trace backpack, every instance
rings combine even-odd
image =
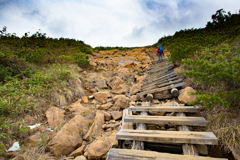
[[[158,48],[158,53],[163,54],[163,49],[162,45],[159,45]]]

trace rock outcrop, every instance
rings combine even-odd
[[[114,138],[115,140],[116,133],[112,133],[110,136],[106,137],[102,137],[98,138],[90,144],[89,148],[87,149],[88,155],[88,159],[97,159],[104,158],[104,157],[107,153],[112,145],[112,142],[114,147],[118,145],[118,141],[116,139],[114,143],[113,144]]]
[[[56,107],[52,107],[50,108],[46,111],[46,115],[48,122],[49,126],[52,128],[57,127],[55,126],[59,126],[63,123],[64,119],[64,115],[65,111]]]
[[[111,98],[111,94],[108,92],[97,92],[93,94],[94,98],[98,101],[107,100],[110,96]]]
[[[81,129],[83,129],[86,125],[87,123],[85,119],[81,115],[77,115],[66,124],[62,127],[62,128],[57,134],[48,144],[46,147],[46,151],[50,151],[53,154],[58,158],[62,155],[67,155],[73,151],[73,150],[82,145],[82,138],[79,133]]]
[[[109,85],[112,89],[112,93],[118,94],[127,93],[129,90],[128,84],[127,86],[124,81],[120,78],[117,76],[116,76],[108,82]]]
[[[113,101],[115,101],[115,102],[114,106],[117,107],[122,108],[120,109],[125,109],[127,106],[128,108],[129,98],[124,95],[118,95],[114,97],[113,96]]]
[[[191,87],[186,87],[186,88],[179,91],[179,95],[178,98],[180,102],[185,103],[189,102],[194,101],[196,100],[196,96],[190,95],[189,92],[197,92]]]

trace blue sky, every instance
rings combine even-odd
[[[150,45],[158,41],[158,39],[166,35],[173,35],[176,30],[205,27],[206,23],[211,20],[211,15],[221,8],[228,12],[235,13],[240,9],[240,0],[100,0],[15,0],[0,0],[0,28],[7,25],[7,30],[11,33],[15,32],[18,36],[22,36],[26,32],[34,33],[40,29],[50,37],[57,38],[61,37],[78,39],[94,47],[97,46],[143,46]]]

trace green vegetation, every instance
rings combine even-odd
[[[102,51],[111,50],[117,49],[118,50],[123,51],[128,50],[131,49],[129,50],[134,49],[138,47],[119,47],[115,46],[117,47],[113,47],[107,46],[108,47],[99,46],[97,47],[95,47],[94,50]]]
[[[231,14],[229,11],[228,14],[223,14],[226,12],[221,9],[216,12],[216,14],[212,15],[212,22],[208,22],[205,28],[196,29],[192,28],[193,29],[187,29],[176,32],[173,36],[166,36],[162,38],[155,44],[152,46],[156,47],[161,44],[162,45],[168,49],[171,53],[170,61],[174,62],[177,60],[181,60],[185,58],[189,58],[194,55],[199,53],[200,51],[217,45],[226,41],[227,40],[231,40],[235,38],[236,36],[240,34],[240,13],[238,14]]]
[[[205,28],[182,30],[176,33],[172,36],[163,37],[153,46],[157,47],[160,43],[171,52],[170,60],[174,63],[178,61],[184,64],[182,68],[186,69],[182,72],[188,77],[194,79],[194,80],[198,86],[197,92],[192,94],[197,95],[197,100],[188,104],[193,105],[202,105],[207,107],[210,111],[207,116],[209,122],[208,125],[208,130],[213,131],[218,137],[224,145],[240,148],[240,127],[239,129],[240,121],[239,117],[240,109],[240,62],[240,12],[237,14],[226,13],[223,9],[219,9],[212,17],[212,22],[208,22]]]
[[[37,32],[29,37],[27,32],[22,38],[18,37],[14,34],[7,33],[7,28],[5,26],[0,32],[0,154],[10,145],[13,139],[17,139],[26,138],[22,135],[28,134],[29,129],[23,120],[23,118],[26,114],[35,115],[39,112],[45,112],[48,107],[53,105],[58,106],[63,106],[74,100],[74,97],[80,97],[84,94],[82,89],[80,86],[79,77],[77,69],[78,66],[84,67],[89,65],[88,56],[92,54],[92,50],[91,46],[85,44],[81,41],[70,39],[66,39],[62,38],[58,39],[48,38],[45,33]],[[42,119],[40,118],[35,120],[38,121]],[[41,144],[43,147],[45,144]]]

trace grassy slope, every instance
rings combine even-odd
[[[0,118],[0,153],[5,151],[7,149],[14,139],[23,139],[28,135],[29,129],[23,120],[24,116],[28,114],[36,118],[36,121],[40,123],[43,118],[37,113],[45,113],[45,111],[48,107],[53,105],[62,107],[68,103],[71,102],[84,95],[84,92],[80,85],[78,72],[79,68],[78,66],[85,66],[89,65],[88,54],[92,54],[92,48],[81,41],[79,41],[72,39],[57,39],[47,38],[45,34],[37,32],[31,36],[26,35],[20,38],[10,34],[6,33],[5,27],[2,29],[0,39]]]

